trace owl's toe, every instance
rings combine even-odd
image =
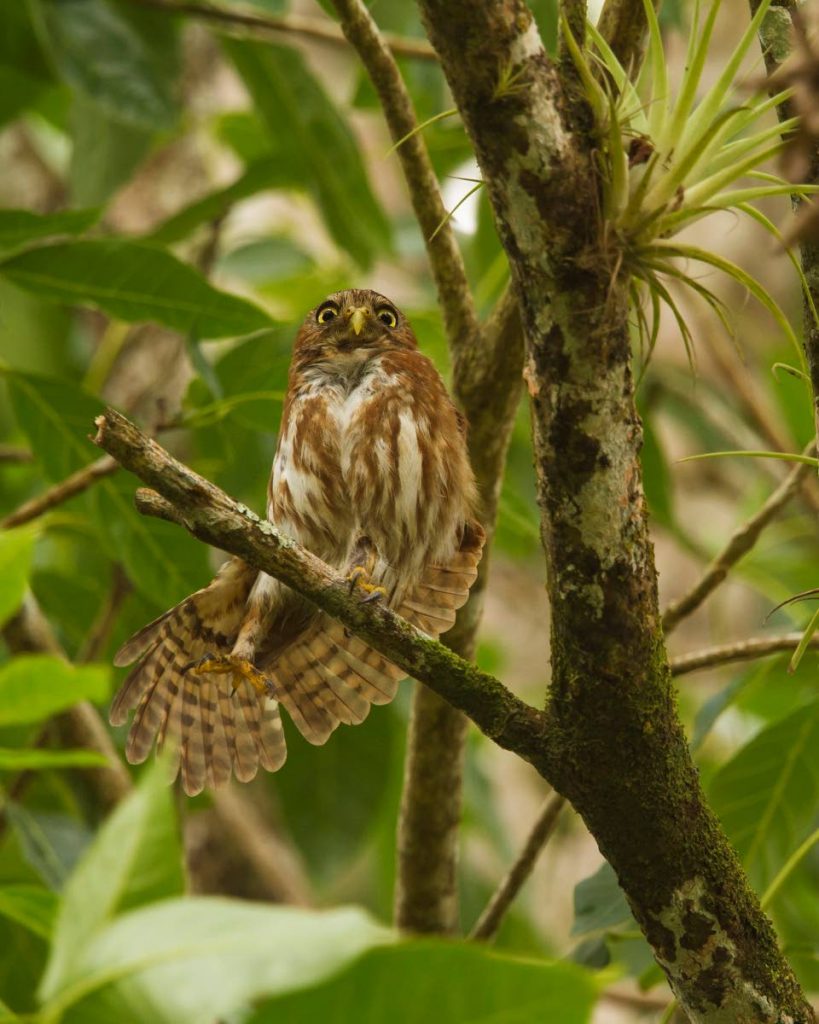
[[[259,695],[269,697],[274,696],[275,692],[272,681],[255,667],[249,660],[232,655],[214,655],[207,652],[202,658],[187,665],[184,671],[191,671],[197,674],[211,673],[218,674],[227,674],[232,677],[234,691],[243,680],[249,682]]]

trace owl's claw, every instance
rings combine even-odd
[[[369,582],[370,570],[366,567],[362,565],[355,565],[346,578],[349,584],[349,592],[352,593],[356,587],[365,592],[366,596],[362,598],[361,603],[371,603],[379,600],[386,595],[386,591],[384,587],[373,584]]]
[[[260,696],[272,697],[276,694],[273,683],[248,660],[232,655],[215,655],[208,652],[202,658],[187,665],[184,671],[191,671],[197,674],[209,673],[220,674],[228,674],[233,677],[233,693],[243,679],[250,683]]]

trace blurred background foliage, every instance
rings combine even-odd
[[[220,800],[175,801],[155,769],[134,772],[140,788],[108,818],[90,773],[100,757],[66,742],[60,715],[81,699],[104,709],[122,673],[110,667],[112,652],[132,631],[207,581],[220,559],[170,524],[141,518],[132,508],[133,481],[119,471],[25,525],[0,532],[0,739],[0,1020],[46,1008],[49,1021],[369,1020],[540,1020],[620,1022],[658,1018],[668,992],[612,875],[580,821],[568,811],[490,951],[477,945],[394,941],[390,920],[408,690],[354,731],[342,727],[324,749],[310,748],[291,728],[286,768]],[[388,294],[409,314],[424,349],[447,374],[447,351],[422,244],[371,86],[348,49],[300,33],[254,34],[132,0],[28,0],[4,5],[0,67],[0,517],[99,458],[88,439],[94,416],[110,401],[137,418],[191,465],[252,508],[262,510],[294,333],[306,310],[335,288],[365,284]],[[737,459],[679,465],[684,455],[723,449],[801,450],[812,435],[811,405],[801,382],[770,368],[793,357],[775,325],[730,284],[714,280],[736,321],[735,339],[690,298],[679,297],[697,348],[693,375],[673,323],[665,323],[638,392],[645,430],[643,465],[664,603],[687,591],[735,528],[759,508],[788,471],[783,463]],[[788,655],[679,677],[680,705],[710,797],[767,905],[802,983],[819,991],[819,819],[819,707],[815,653],[809,651],[795,675],[786,675]],[[479,662],[534,704],[542,702],[548,680],[548,624],[527,412],[522,406],[508,459]],[[817,481],[811,478],[712,599],[671,638],[672,654],[805,625],[806,612],[797,605],[762,623],[772,605],[816,584]],[[546,793],[532,770],[473,733],[468,749],[462,846],[462,923],[467,932],[531,826]],[[752,270],[798,323],[800,295],[792,270],[761,232],[728,216],[700,222],[691,237]],[[509,272],[481,192],[454,214],[480,313],[491,311]],[[458,117],[446,117],[423,132],[451,209],[471,186],[476,168]],[[440,71],[430,59],[399,59],[422,121],[451,106]],[[222,7],[285,18],[292,12],[331,24],[329,7],[302,0],[222,1]],[[423,40],[415,6],[398,0],[379,0],[373,11],[384,30]],[[23,651],[13,624],[23,603],[65,653]],[[748,15],[739,0],[725,0],[711,57],[712,73]],[[673,75],[679,73],[688,13],[682,0],[662,6]],[[555,4],[532,4],[548,48],[556,47]],[[258,845],[288,870],[271,880]],[[182,894],[192,891],[253,899],[213,902]],[[788,204],[771,200],[763,208],[781,224]],[[289,902],[325,909],[321,916],[271,905]]]

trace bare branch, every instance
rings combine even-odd
[[[293,14],[279,15],[265,15],[194,2],[177,2],[173,0],[129,0],[133,3],[165,12],[171,15],[183,15],[218,24],[227,29],[300,36],[335,45],[346,46],[346,41],[341,31],[331,22],[312,17]],[[438,61],[434,51],[425,41],[387,33],[384,37],[389,49],[397,56],[426,61]]]
[[[177,460],[115,410],[108,410],[96,420],[98,430],[94,441],[157,492],[164,501],[140,493],[139,511],[157,513],[183,526],[198,539],[245,559],[248,563],[277,578],[348,627],[352,633],[367,641],[386,657],[468,715],[491,738],[500,745],[512,749],[537,766],[542,756],[544,715],[515,696],[497,680],[414,628],[385,606],[361,603],[350,591],[346,580],[314,555],[277,531],[274,525],[256,515]]]
[[[449,343],[454,356],[462,349],[475,346],[480,330],[461,254],[440,193],[438,182],[416,119],[410,97],[393,56],[369,11],[361,0],[333,0],[344,34],[358,53],[378,94],[393,141],[404,140],[397,150],[409,191],[414,211],[423,235],[444,318]]]
[[[100,479],[114,473],[118,468],[117,461],[105,456],[82,468],[37,496],[27,501],[0,521],[0,528],[7,529],[19,526],[35,519],[87,489]]]
[[[752,549],[765,529],[800,489],[804,480],[813,469],[809,464],[801,463],[795,466],[758,512],[736,530],[726,545],[707,568],[700,580],[683,596],[669,605],[663,614],[663,627],[666,636],[685,618],[692,614],[724,580],[733,566]],[[811,442],[803,452],[809,456],[814,449],[815,442]]]
[[[565,799],[557,794],[552,794],[545,802],[531,831],[520,853],[508,872],[499,885],[470,933],[469,938],[477,940],[489,940],[495,936],[501,925],[503,918],[525,882],[531,874],[537,859],[554,830],[561,812],[566,803]]]
[[[779,653],[792,651],[800,644],[803,634],[798,631],[782,635],[770,637],[755,637],[729,644],[716,646],[678,656],[670,660],[670,668],[673,676],[678,676],[731,663],[758,659]],[[814,649],[819,649],[819,635],[813,635],[809,646]]]

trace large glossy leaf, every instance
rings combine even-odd
[[[126,478],[117,476],[99,480],[86,498],[95,526],[106,551],[112,559],[122,562],[129,577],[155,605],[171,605],[201,585],[207,573],[205,548],[169,524],[144,518],[136,513],[132,501],[133,483]],[[99,453],[88,440],[95,416],[102,410],[102,404],[68,381],[6,371],[6,378],[16,418],[49,477],[57,482],[92,460]]]
[[[48,214],[38,214],[25,209],[1,209],[0,214],[0,250],[7,250],[17,248],[44,238],[65,235],[82,234],[98,220],[99,211],[95,209],[66,211]]]
[[[596,997],[596,986],[591,974],[575,965],[533,961],[496,954],[484,947],[427,940],[372,950],[342,973],[313,988],[267,1002],[251,1019],[249,1024],[315,1024],[346,1024],[354,1019],[357,1024],[426,1024],[430,1021],[453,1022],[502,1022],[506,1024],[530,1024],[535,1021],[553,1021],[562,1024],[582,1024],[589,1020]]]
[[[51,655],[29,654],[17,656],[0,668],[0,725],[5,725],[40,721],[83,700],[104,701],[109,693],[109,670],[106,666],[92,665],[75,666]]]
[[[180,894],[185,889],[181,848],[171,791],[166,782],[164,766],[157,763],[143,778],[138,788],[119,805],[102,827],[64,888],[56,923],[50,961],[42,985],[42,996],[48,998],[64,985],[89,944],[115,916],[127,910]]]
[[[819,700],[762,730],[716,773],[709,788],[710,799],[754,884],[762,890],[766,887],[791,854],[806,837],[815,820],[816,809],[819,804]]]
[[[577,884],[574,891],[574,907],[575,917],[572,929],[572,935],[587,935],[602,932],[625,925],[633,920],[629,906],[610,865],[605,861],[597,871]]]
[[[122,916],[78,948],[70,971],[58,986],[48,985],[47,1019],[72,1024],[101,1024],[113,1021],[123,1024],[210,1024],[247,1006],[253,1000],[319,983],[345,966],[371,947],[394,941],[395,933],[377,924],[360,910],[348,908],[319,912],[256,905],[226,899],[192,898],[167,901]]]
[[[169,128],[173,125],[176,114],[171,92],[171,83],[154,57],[144,37],[107,0],[35,0],[45,40],[61,76],[74,88],[96,102],[118,120],[148,129]]]
[[[26,590],[32,562],[37,527],[26,526],[0,532],[0,626],[19,608]]]
[[[246,334],[271,325],[271,319],[264,311],[243,299],[217,290],[197,271],[161,248],[122,239],[97,239],[47,245],[22,253],[0,263],[0,274],[22,287],[35,292],[42,298],[69,304],[93,306],[128,322],[155,321],[173,329],[206,337]]]
[[[73,99],[70,120],[72,146],[68,177],[71,199],[74,205],[83,206],[103,205],[128,180],[149,152],[156,134],[148,128],[119,121],[97,103],[79,93]]]
[[[50,938],[57,906],[57,897],[53,891],[34,885],[17,884],[0,886],[0,915],[24,925],[28,930],[45,939]]]
[[[294,184],[301,183],[311,191],[320,207],[326,224],[335,241],[365,267],[390,246],[389,224],[371,190],[353,134],[328,96],[310,72],[300,54],[291,48],[245,41],[225,40],[224,45],[270,131],[271,144],[293,173]]]
[[[36,872],[50,889],[59,890],[68,878],[89,840],[88,830],[74,818],[65,815],[27,809],[20,804],[8,803],[5,809],[6,815],[16,834],[24,859]]]

